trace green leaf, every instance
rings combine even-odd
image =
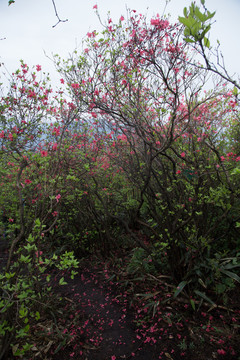
[[[181,23],[188,28],[191,28],[191,24],[192,25],[191,21],[188,20],[190,19],[183,17],[178,17],[179,22]]]
[[[18,299],[22,300],[28,297],[28,292],[24,291],[23,291],[18,295]]]
[[[204,22],[206,17],[205,16],[205,15],[201,13],[198,7],[196,7],[195,10],[195,14],[198,19],[202,22]]]
[[[6,279],[8,279],[8,280],[13,277],[14,277],[15,273],[16,272],[12,273],[5,273]],[[1,279],[1,278],[0,277],[0,279]]]
[[[226,275],[240,283],[240,277],[236,274],[227,270],[220,268],[220,271]]]
[[[211,28],[211,26],[209,25],[205,27],[204,30],[201,35],[202,37],[203,39],[206,34]]]
[[[201,278],[199,278],[198,281],[205,289],[207,288],[205,284]]]
[[[73,270],[71,272],[71,279],[74,279],[75,275],[77,275],[77,272]]]
[[[236,96],[238,95],[238,90],[235,86],[233,90],[233,95]]]
[[[230,263],[226,265],[224,265],[224,270],[225,270],[228,269],[226,270],[232,269],[238,267],[240,267],[240,266],[239,262],[238,264],[234,264]]]
[[[204,37],[204,45],[208,48],[210,48],[210,42],[208,38]]]
[[[23,345],[24,352],[25,351],[27,351],[31,349],[33,345],[34,344],[31,344],[27,343]]]
[[[231,175],[239,175],[240,173],[240,168],[235,168],[231,173]]]
[[[208,15],[206,19],[207,20],[208,20],[214,17],[216,12],[210,13],[208,10]]]
[[[30,325],[29,324],[24,327],[26,328],[22,328],[16,331],[16,338],[22,338],[26,336],[27,336],[27,334],[30,328]]]
[[[13,355],[15,356],[19,356],[23,355],[24,351],[19,349],[15,350],[17,351],[13,351]]]
[[[41,225],[41,222],[39,218],[38,217],[35,221],[35,225],[38,229]]]
[[[35,314],[36,315],[35,318],[37,320],[41,319],[40,318],[40,314],[37,310]]]
[[[201,0],[201,4],[204,5],[205,4],[205,0]]]
[[[193,299],[190,299],[190,303],[193,309],[194,311],[195,309],[195,303]]]
[[[205,293],[203,293],[197,290],[194,290],[195,294],[196,294],[211,304],[211,305],[216,306],[216,305],[210,298],[205,295]]]
[[[188,43],[195,43],[195,41],[191,39],[187,38],[184,38],[184,41]]]
[[[29,324],[25,326],[24,331],[24,332],[28,333],[26,332],[29,332],[30,326]]]
[[[62,277],[59,281],[59,285],[65,285],[68,283],[64,281],[64,277]]]
[[[185,18],[187,18],[188,14],[187,8],[185,6],[183,11]]]
[[[195,8],[195,4],[193,3],[191,3],[191,6],[189,8],[191,16],[194,16]]]
[[[201,23],[197,21],[194,21],[196,22],[192,25],[191,30],[192,37],[193,35],[197,41],[199,38],[199,34],[201,27]]]
[[[21,309],[20,307],[19,314],[19,318],[23,318],[23,317],[27,316],[28,312],[28,309],[22,307]]]
[[[30,255],[26,256],[25,257],[22,253],[19,260],[20,262],[29,263],[31,260]]]
[[[174,295],[175,299],[184,288],[188,283],[187,281],[182,281],[182,283],[181,281],[177,287],[176,291],[175,291]]]

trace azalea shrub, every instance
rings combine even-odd
[[[54,309],[53,303],[49,304],[46,300],[52,290],[49,284],[50,275],[43,286],[45,273],[55,266],[60,271],[78,267],[72,251],[56,255],[48,252],[46,235],[51,235],[58,218],[58,214],[61,200],[61,189],[60,152],[55,156],[57,149],[55,145],[46,138],[51,126],[48,121],[50,115],[55,124],[59,119],[60,109],[57,116],[54,100],[50,98],[51,89],[47,86],[48,78],[35,72],[42,72],[39,65],[32,72],[25,63],[21,62],[21,68],[11,75],[8,93],[1,98],[1,136],[0,140],[1,148],[1,195],[0,200],[2,212],[1,217],[1,234],[4,247],[9,249],[6,268],[2,269],[4,264],[1,264],[1,310],[0,339],[1,343],[0,358],[5,358],[11,348],[14,356],[23,356],[33,345],[30,340],[33,328],[40,319],[40,307],[43,312],[48,309],[50,314]],[[68,114],[63,113],[64,104],[61,104],[61,123],[71,121],[68,116],[71,112],[71,106],[67,104]],[[62,137],[64,137],[65,125],[62,130]],[[73,269],[70,275],[74,277],[75,273]],[[60,285],[67,283],[62,279]]]
[[[141,224],[142,231],[152,231],[150,248],[154,255],[154,247],[167,253],[172,276],[178,281],[184,278],[193,267],[195,262],[210,250],[213,256],[219,249],[219,243],[223,253],[236,254],[239,249],[237,245],[238,230],[239,192],[233,170],[238,167],[239,153],[230,134],[232,126],[236,129],[238,114],[238,103],[234,91],[228,88],[221,77],[213,79],[195,60],[196,51],[182,40],[182,28],[179,24],[171,25],[168,20],[157,17],[148,22],[145,16],[130,11],[126,21],[123,17],[115,25],[110,17],[104,29],[100,34],[95,31],[87,34],[86,44],[82,54],[75,52],[71,58],[63,61],[56,56],[56,65],[65,82],[74,103],[87,105],[88,117],[99,127],[107,131],[113,139],[111,164],[118,163],[131,185],[131,200],[126,203],[124,212],[128,215],[128,224],[133,215],[135,223]],[[213,80],[215,85],[212,90],[201,90],[207,88]],[[186,255],[189,251],[193,260],[186,260]],[[120,220],[120,212],[114,218]],[[130,213],[126,211],[131,202]],[[103,208],[108,211],[108,204]]]

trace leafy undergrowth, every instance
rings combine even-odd
[[[149,273],[143,274],[128,274],[130,256],[121,252],[106,260],[99,258],[89,258],[82,261],[78,275],[73,279],[68,278],[68,284],[60,287],[55,287],[55,292],[59,290],[59,302],[55,313],[46,314],[46,319],[37,324],[32,335],[35,345],[26,359],[69,360],[69,359],[108,360],[133,359],[147,360],[168,359],[190,359],[194,360],[217,359],[240,359],[239,334],[240,312],[238,306],[238,288],[234,290],[227,306],[220,306],[212,309],[208,304],[202,303],[200,308],[193,309],[188,298],[182,297],[173,298],[174,287],[170,278],[162,275],[156,276]],[[65,307],[59,307],[62,302]]]

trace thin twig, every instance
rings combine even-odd
[[[55,25],[51,26],[54,28],[61,22],[67,22],[68,20],[69,19],[61,20],[58,14],[55,2],[55,0],[52,0],[53,5],[55,12],[56,18],[57,16],[58,21]]]

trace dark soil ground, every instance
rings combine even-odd
[[[69,278],[67,285],[55,288],[64,303],[64,307],[59,307],[58,312],[59,319],[55,319],[58,331],[62,333],[65,340],[56,344],[50,334],[44,340],[44,347],[36,345],[32,355],[22,359],[68,360],[72,359],[87,360],[113,360],[130,359],[137,360],[180,359],[199,360],[222,359],[240,359],[240,313],[239,292],[237,288],[230,294],[229,303],[213,309],[207,304],[202,304],[200,308],[193,310],[188,299],[181,297],[173,300],[172,296],[173,286],[166,282],[166,277],[147,274],[139,277],[136,274],[132,277],[124,271],[125,267],[120,268],[114,265],[123,256],[120,263],[124,264],[124,254],[115,254],[115,260],[88,259],[82,262],[78,273],[73,280]],[[6,261],[6,256],[4,251],[0,254],[0,262]],[[39,325],[43,328],[48,327],[48,321]]]

